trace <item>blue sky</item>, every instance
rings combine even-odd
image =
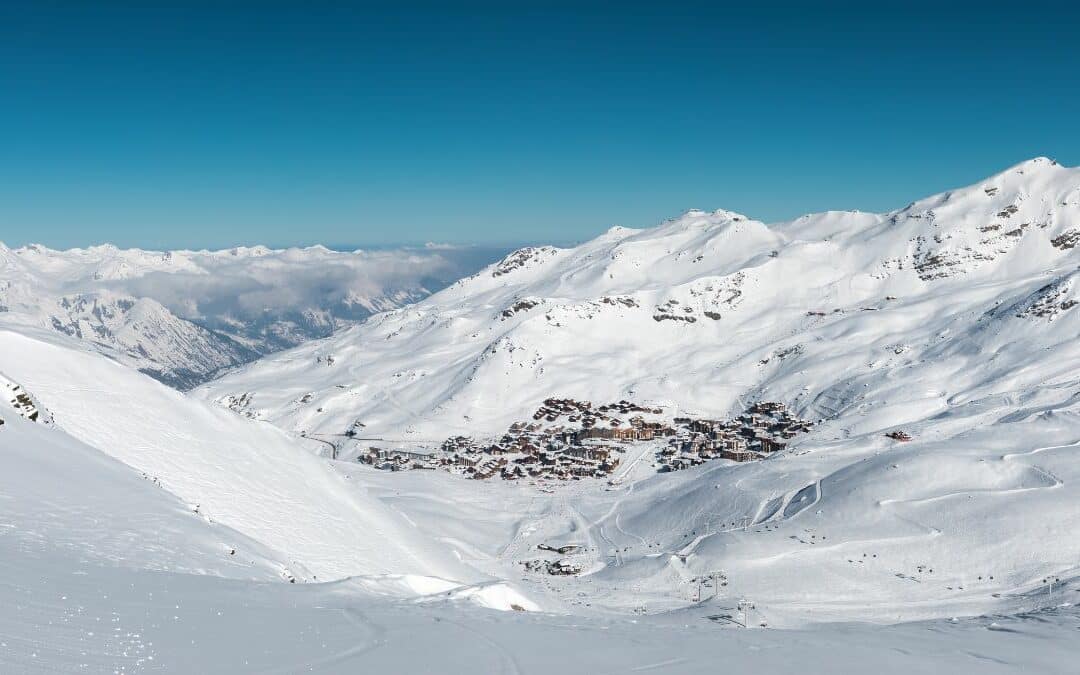
[[[583,241],[612,225],[649,226],[689,208],[729,208],[769,222],[823,209],[888,210],[932,192],[969,183],[1035,155],[1049,155],[1070,166],[1080,163],[1079,11],[1065,4],[856,3],[770,3],[766,8],[704,3],[380,3],[144,3],[35,2],[0,4],[0,242],[68,247],[104,242],[147,247],[218,247],[241,243],[363,245],[433,241],[492,243]]]

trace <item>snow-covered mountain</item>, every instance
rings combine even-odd
[[[58,332],[86,341],[121,362],[178,388],[187,388],[203,381],[214,372],[258,358],[258,353],[233,339],[178,317],[155,300],[103,291],[51,296],[21,284],[8,284],[5,290],[5,313],[0,318],[7,326],[22,323],[34,326],[49,327]]]
[[[131,466],[159,486],[183,500],[197,515],[235,530],[278,552],[283,575],[300,580],[335,579],[356,574],[425,574],[455,579],[480,578],[437,547],[426,548],[401,517],[354,489],[327,462],[317,457],[318,444],[198,402],[86,348],[41,330],[36,333],[0,330],[0,370],[3,380],[18,384],[63,432]]]
[[[1080,354],[1077,305],[1080,172],[1035,159],[973,186],[936,196],[889,214],[827,213],[769,226],[729,212],[693,212],[649,230],[616,229],[575,249],[526,248],[414,305],[384,312],[332,336],[265,357],[185,396],[119,362],[115,348],[85,339],[97,324],[138,341],[148,319],[126,331],[107,303],[56,301],[82,333],[27,319],[33,308],[9,311],[0,328],[0,667],[6,671],[318,671],[592,672],[641,669],[713,672],[721,659],[741,670],[845,672],[873,663],[883,672],[1072,672],[1076,659],[1076,599],[1080,584]],[[370,445],[425,452],[449,436],[500,437],[513,422],[561,417],[555,398],[591,401],[663,421],[731,418],[761,402],[779,402],[812,425],[757,462],[715,458],[675,472],[659,473],[656,458],[666,440],[619,443],[620,465],[606,478],[473,480],[445,471],[380,471],[352,460]],[[39,283],[59,289],[64,267],[57,264]],[[24,257],[6,250],[5,277]],[[123,310],[133,318],[153,315],[150,306]]]
[[[582,606],[623,610],[685,607],[701,580],[723,579],[726,598],[752,598],[770,625],[834,619],[904,620],[1030,608],[1049,578],[1076,581],[1080,542],[1068,535],[1079,528],[1080,365],[1077,243],[1080,239],[1080,172],[1040,157],[976,184],[936,195],[889,213],[828,212],[770,225],[728,211],[692,211],[650,230],[615,229],[577,248],[526,248],[414,305],[380,314],[324,340],[266,357],[198,390],[195,394],[286,429],[333,441],[347,460],[374,444],[427,452],[451,435],[496,439],[551,397],[640,403],[669,417],[732,418],[756,401],[781,401],[799,417],[820,423],[766,460],[741,464],[719,459],[675,474],[656,474],[650,451],[631,450],[611,485],[593,479],[540,488],[519,483],[477,503],[475,482],[440,473],[412,472],[393,483],[412,495],[435,491],[481,510],[456,537],[483,551],[477,533],[515,513],[512,543],[482,556],[482,568],[505,575],[507,562],[528,563],[538,544],[571,543],[580,548],[568,559],[582,574],[560,584],[528,587],[544,606],[561,605],[576,592]],[[427,509],[415,495],[398,504],[424,531]],[[447,527],[441,519],[427,531],[435,537]]]
[[[1080,172],[1037,158],[969,187],[930,197],[891,213],[827,212],[769,226],[735,213],[693,211],[648,231],[617,228],[575,249],[525,248],[422,302],[376,316],[329,339],[263,359],[205,388],[204,397],[252,392],[251,407],[263,418],[296,430],[342,432],[359,419],[371,434],[434,436],[458,431],[497,433],[552,394],[604,401],[628,397],[669,403],[689,411],[720,414],[764,393],[783,398],[813,417],[833,417],[857,404],[850,380],[890,381],[881,373],[916,369],[933,354],[936,367],[972,356],[989,341],[1024,334],[1048,342],[1066,337],[1075,320],[1076,243],[1080,240]]]
[[[250,361],[261,355],[327,335],[368,315],[416,301],[473,269],[493,252],[480,249],[433,247],[427,249],[337,252],[321,247],[280,250],[258,247],[211,251],[147,251],[106,246],[57,251],[34,245],[12,250],[0,245],[0,321],[46,327],[91,343],[111,357],[180,389],[190,388],[224,369]]]

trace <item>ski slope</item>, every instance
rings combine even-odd
[[[55,343],[50,335],[31,336],[0,330],[0,370],[28,390],[52,412],[57,427],[149,477],[208,521],[230,527],[276,551],[284,564],[281,575],[302,580],[332,579],[355,575],[421,574],[461,581],[476,580],[476,575],[444,552],[417,537],[408,522],[348,484],[344,476],[334,470],[330,462],[315,455],[316,444],[289,435],[269,425],[249,421],[224,410],[208,407],[91,351]]]
[[[1077,656],[1075,608],[1065,607],[1016,616],[874,627],[863,624],[819,625],[803,630],[744,631],[690,612],[623,618],[484,611],[462,598],[407,600],[375,595],[358,578],[329,583],[291,585],[280,579],[273,552],[233,530],[201,519],[159,485],[59,430],[0,410],[0,453],[5,471],[0,472],[0,664],[5,672],[354,672],[361,670],[424,672],[587,673],[617,671],[713,673],[720,662],[735,669],[780,672],[796,661],[806,673],[846,672],[871,662],[882,673],[976,672],[981,673],[1070,673]]]

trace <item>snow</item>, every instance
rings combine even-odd
[[[30,558],[47,564],[52,557],[73,558],[78,561],[64,573],[71,576],[87,565],[124,566],[135,563],[144,569],[267,581],[277,577],[267,548],[230,529],[201,520],[160,485],[55,428],[4,415],[6,423],[0,430],[4,469],[0,474],[0,540],[5,554],[0,557],[8,567],[24,564],[18,558]]]
[[[798,662],[800,671],[810,673],[851,672],[871,663],[881,673],[1071,673],[1078,654],[1074,637],[1080,618],[1073,606],[1018,616],[873,627],[863,624],[832,624],[797,630],[739,630],[694,612],[629,618],[572,616],[487,610],[457,596],[411,600],[374,593],[360,579],[297,586],[281,582],[269,551],[234,531],[194,516],[170,493],[61,431],[17,418],[0,428],[0,445],[5,471],[0,472],[0,667],[7,672],[358,672],[447,672],[586,673],[620,671],[712,673],[720,662],[735,670],[782,673]],[[420,582],[415,588],[423,595],[438,589]]]
[[[58,251],[35,245],[12,250],[0,246],[0,309],[6,323],[49,328],[84,340],[105,354],[182,390],[204,381],[226,368],[253,360],[256,356],[326,335],[373,313],[414,301],[493,258],[494,252],[481,248],[405,249],[335,252],[320,246],[274,250],[261,246],[220,251],[149,251],[102,246]]]
[[[447,493],[469,524],[451,536],[458,554],[493,577],[516,578],[541,542],[578,541],[586,547],[574,560],[588,575],[553,581],[526,575],[519,583],[540,606],[571,612],[673,611],[692,604],[697,578],[721,569],[727,575],[726,598],[749,597],[772,626],[855,620],[888,623],[1030,610],[1029,597],[1048,574],[1076,580],[1080,542],[1066,534],[1080,527],[1073,443],[1080,439],[1077,402],[1080,316],[1073,305],[1077,255],[1060,237],[1080,226],[1080,172],[1037,158],[967,188],[951,190],[886,214],[829,212],[769,226],[732,212],[692,211],[650,230],[614,229],[574,249],[527,248],[419,303],[377,315],[328,339],[266,357],[193,392],[209,402],[244,395],[247,414],[313,438],[339,438],[358,421],[373,444],[428,449],[450,435],[495,436],[551,395],[602,402],[625,399],[664,407],[668,414],[729,417],[754,400],[783,400],[801,417],[824,422],[778,457],[746,465],[714,462],[674,475],[655,475],[643,461],[613,487],[596,482],[552,486],[549,493],[527,485],[486,487],[444,475],[391,476],[355,469],[353,480],[382,495],[432,537],[443,536]],[[903,428],[915,438],[907,444],[887,439],[884,433]],[[339,457],[347,460],[369,442],[345,442]],[[408,485],[409,498],[382,492],[389,485]]]
[[[1040,159],[886,214],[830,211],[770,226],[728,211],[692,211],[646,231],[616,228],[576,248],[526,248],[414,305],[383,312],[320,341],[267,356],[185,396],[105,355],[116,353],[13,311],[0,322],[0,668],[6,672],[672,672],[761,671],[926,673],[1073,672],[1078,655],[1080,568],[1080,356],[1077,294],[1080,172]],[[350,460],[368,443],[424,449],[454,434],[497,435],[551,395],[603,402],[628,399],[678,415],[726,417],[756,400],[784,401],[798,416],[822,422],[767,460],[738,464],[721,459],[675,473],[656,473],[649,444],[633,446],[612,481],[474,481],[442,471],[380,472]],[[185,254],[154,262],[109,246],[63,253],[0,248],[0,284],[10,292],[31,276],[25,260],[44,260],[42,289],[98,269],[103,279],[131,281],[164,263],[197,275]],[[257,247],[207,255],[239,260],[293,260],[298,267],[333,253],[321,248],[277,252]],[[580,574],[549,576],[537,562],[563,562]],[[149,323],[163,302],[132,315]],[[381,441],[347,440],[348,428]],[[906,443],[885,436],[899,429],[912,436]]]
[[[279,552],[289,574],[301,579],[334,579],[352,575],[414,572],[464,581],[476,580],[478,576],[437,549],[424,546],[404,519],[351,487],[329,462],[314,455],[315,444],[222,410],[208,407],[99,355],[75,350],[8,331],[0,331],[0,369],[36,395],[54,414],[58,428],[147,475],[180,498],[202,517],[233,528]]]

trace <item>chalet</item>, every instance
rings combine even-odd
[[[455,454],[452,458],[454,466],[470,467],[474,467],[480,462],[480,455],[473,455]]]
[[[711,420],[699,419],[700,420],[695,420],[688,425],[693,432],[709,434],[713,432],[717,423]]]
[[[786,444],[775,440],[771,438],[766,437],[759,440],[759,445],[762,451],[768,453],[778,452],[783,450],[786,448]]]
[[[576,458],[590,460],[606,460],[610,455],[610,447],[599,445],[588,446],[570,447],[563,451],[564,454]]]
[[[738,450],[730,450],[724,449],[719,452],[719,457],[738,462],[743,462],[755,460],[761,458],[758,454],[744,449]]]
[[[500,473],[501,477],[506,480],[515,480],[526,476],[525,470],[520,466],[507,466],[502,469]]]
[[[606,467],[610,470],[612,470],[618,466],[621,462],[620,457],[608,455],[601,458],[601,466]]]
[[[744,439],[734,436],[727,436],[722,441],[722,449],[731,452],[741,452],[746,450],[747,445]]]
[[[573,435],[568,442],[572,443],[579,443],[584,440],[591,439],[622,440],[644,440],[640,430],[632,428],[593,428],[589,429],[585,429]],[[649,432],[649,439],[653,438]]]

